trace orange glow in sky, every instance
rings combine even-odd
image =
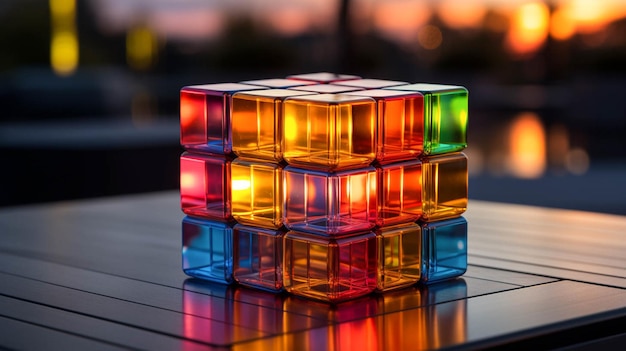
[[[483,0],[443,0],[438,3],[437,13],[444,23],[450,27],[456,29],[471,28],[475,28],[480,26],[487,11],[487,6]]]
[[[529,2],[520,6],[514,11],[507,39],[508,48],[514,53],[519,54],[526,54],[534,52],[545,42],[548,33],[549,17],[549,8],[542,2]]]
[[[376,28],[381,32],[386,35],[402,41],[410,42],[416,39],[418,29],[424,25],[430,19],[431,13],[430,9],[427,3],[407,0],[392,0],[390,1],[380,2],[375,5],[373,10],[374,22]]]

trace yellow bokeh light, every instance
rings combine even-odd
[[[69,32],[58,32],[53,35],[51,45],[51,64],[56,74],[63,75],[68,75],[74,72],[78,64],[78,41],[75,33]]]
[[[64,76],[72,74],[77,68],[79,60],[79,45],[75,22],[76,3],[75,0],[50,0],[49,4],[51,16],[51,22],[52,26],[51,30],[52,34],[50,46],[50,63],[53,70],[57,75]]]
[[[156,55],[156,37],[150,29],[146,27],[138,27],[128,31],[126,39],[126,44],[127,62],[132,67],[139,70],[144,70],[150,68],[154,63]]]

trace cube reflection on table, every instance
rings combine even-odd
[[[282,166],[274,163],[241,158],[237,158],[231,162],[231,198],[232,214],[235,220],[240,223],[268,228],[278,228],[282,226],[283,189],[282,184]]]
[[[309,95],[313,93],[282,89],[267,89],[265,90],[257,90],[235,93],[232,97],[232,112],[231,121],[232,127],[232,151],[238,156],[244,156],[265,159],[278,162],[282,161],[282,153],[281,149],[283,100],[288,97],[302,95]]]
[[[183,270],[187,275],[216,282],[230,284],[233,280],[233,224],[228,222],[196,218],[185,216],[182,222],[182,228],[183,246],[182,250],[183,266]]]
[[[197,216],[219,219],[231,219],[230,196],[231,183],[230,174],[230,160],[223,156],[214,156],[199,154],[193,154],[185,152],[180,158],[180,184],[181,206],[184,213]]]
[[[325,236],[332,235],[337,235],[359,231],[369,230],[374,227],[377,216],[376,170],[372,167],[368,167],[338,172],[327,172],[306,170],[290,166],[286,166],[283,173],[285,190],[284,217],[284,224],[290,229],[320,234]]]
[[[332,83],[336,82],[356,79],[360,79],[360,76],[343,74],[339,74],[327,72],[318,72],[314,73],[302,74],[288,75],[287,79],[310,81],[318,83]]]
[[[283,241],[284,231],[280,230],[259,228],[237,224],[234,228],[234,260],[233,264],[234,278],[237,282],[243,285],[271,291],[280,291],[283,287],[282,269],[283,253]]]
[[[422,159],[423,188],[422,199],[423,207],[422,220],[427,221],[432,221],[447,218],[457,217],[466,211],[468,202],[468,170],[467,157],[462,153],[449,154],[427,157]]]
[[[416,224],[405,224],[390,227],[380,228],[376,231],[378,246],[378,266],[377,291],[387,291],[416,284],[420,280],[421,262],[421,243],[422,235],[420,226]]]
[[[411,160],[376,166],[377,176],[378,206],[377,225],[382,227],[395,224],[415,222],[422,216],[422,164],[419,159]]]
[[[347,168],[366,167],[375,159],[375,102],[372,98],[352,96],[341,94],[317,94],[304,96],[287,98],[284,102],[283,151],[283,157],[290,165],[294,165],[304,168],[318,168],[328,170]]]
[[[239,91],[263,89],[262,87],[235,83],[219,83],[217,84],[195,85],[183,87],[180,92],[180,143],[188,150],[194,149],[219,154],[231,154],[230,108],[232,94]]]
[[[424,153],[428,155],[440,154],[454,152],[463,150],[467,145],[468,105],[468,92],[466,88],[460,86],[433,84],[425,84],[419,83],[413,84],[390,87],[384,89],[419,92],[424,95]]]
[[[459,276],[465,273],[467,266],[467,237],[468,227],[466,219],[462,216],[456,218],[432,222],[423,223],[420,225],[422,229],[422,268],[420,281],[426,283],[434,282]]]
[[[380,89],[347,92],[346,95],[373,97],[377,102],[377,144],[376,159],[380,162],[388,162],[392,160],[400,160],[418,157],[422,154],[424,137],[423,106],[423,96],[419,93],[404,92]]]
[[[362,296],[371,293],[376,287],[377,266],[376,261],[376,236],[373,232],[338,237],[329,237],[293,231],[289,231],[285,237],[284,246],[284,274],[283,278],[285,289],[292,294],[328,302],[338,302]]]

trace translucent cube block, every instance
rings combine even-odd
[[[272,78],[270,79],[265,79],[242,81],[241,83],[245,84],[261,86],[271,88],[287,88],[306,85],[310,85],[315,84],[315,82],[309,81],[298,80],[278,78]]]
[[[180,139],[181,145],[188,149],[196,149],[219,154],[231,154],[230,106],[232,94],[238,91],[262,89],[258,86],[234,83],[219,83],[213,84],[186,86],[180,90]]]
[[[377,89],[402,85],[408,85],[408,82],[400,81],[389,80],[377,79],[371,79],[366,78],[362,79],[359,79],[344,81],[337,82],[333,84],[368,89]]]
[[[375,102],[372,98],[344,95],[346,94],[319,94],[287,98],[284,102],[283,157],[289,164],[304,168],[318,168],[330,170],[364,167],[370,164],[375,158]]]
[[[357,235],[332,238],[298,232],[290,231],[285,235],[285,256],[284,285],[286,290],[292,294],[328,302],[337,302],[363,296],[373,291],[376,286],[376,235],[371,232]]]
[[[278,228],[282,226],[283,189],[282,182],[282,168],[279,164],[238,158],[231,162],[231,198],[232,214],[235,220],[240,223],[268,228]]]
[[[387,291],[408,286],[415,284],[420,280],[421,263],[421,245],[422,235],[420,226],[414,223],[406,224],[376,229],[378,245],[378,264],[377,287],[377,291]]]
[[[185,216],[182,222],[182,232],[183,242],[182,249],[183,269],[184,273],[190,276],[220,283],[229,283],[233,282],[233,229],[232,224],[227,222],[196,218]]]
[[[390,87],[385,89],[419,92],[424,95],[424,153],[428,155],[440,154],[464,150],[467,145],[468,105],[468,90],[461,86],[417,83],[408,85]]]
[[[232,150],[237,155],[270,160],[278,162],[282,160],[281,146],[283,101],[287,97],[312,94],[313,93],[282,89],[268,89],[264,90],[257,90],[235,93],[232,97],[232,114],[231,118],[232,138]]]
[[[423,95],[419,93],[405,92],[381,89],[373,89],[346,93],[346,95],[363,96],[374,98],[377,102],[377,142],[376,159],[380,162],[387,162],[418,157],[422,153],[424,137],[423,110]]]
[[[284,211],[284,223],[289,229],[326,235],[338,235],[352,232],[368,230],[374,227],[376,219],[376,171],[373,167],[337,172],[312,171],[288,166],[283,171],[285,196]]]
[[[310,85],[300,86],[289,88],[291,90],[295,90],[308,92],[321,93],[332,94],[348,92],[359,91],[364,90],[363,88],[359,88],[346,86],[342,86],[333,84],[316,84]]]
[[[234,228],[234,279],[239,283],[243,285],[270,291],[280,291],[283,287],[282,269],[283,251],[283,242],[284,230],[266,229],[258,227],[254,227],[237,224]]]
[[[376,222],[378,226],[385,226],[404,223],[415,222],[422,216],[422,162],[416,159],[415,160],[405,161],[376,166],[378,184],[377,189],[378,213]]]
[[[468,170],[467,157],[462,153],[448,154],[422,158],[422,176],[423,180],[422,193],[422,198],[423,210],[421,219],[425,221],[431,221],[455,217],[460,215],[466,211],[468,202]]]
[[[422,228],[422,268],[420,281],[426,283],[434,282],[459,276],[465,273],[467,268],[467,238],[468,228],[467,221],[462,216],[456,218],[440,221],[423,223],[420,225]]]
[[[349,80],[356,79],[360,79],[361,77],[355,75],[339,74],[327,72],[317,72],[315,73],[301,74],[291,75],[286,78],[291,79],[308,81],[311,81],[319,83],[330,83]]]
[[[230,160],[223,156],[213,156],[184,152],[180,158],[180,186],[181,208],[184,213],[195,216],[218,219],[231,219],[230,192]]]

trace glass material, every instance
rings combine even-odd
[[[196,149],[219,154],[231,154],[230,106],[232,94],[238,91],[261,89],[259,86],[233,83],[221,83],[217,84],[196,85],[183,87],[180,92],[180,143],[187,149]]]
[[[423,135],[424,131],[423,120],[423,96],[419,93],[404,92],[380,89],[373,89],[346,93],[347,95],[371,97],[377,101],[377,136],[376,159],[381,162],[414,158],[420,155],[423,149]]]
[[[283,154],[284,159],[290,164],[305,168],[319,168],[327,170],[362,167],[369,165],[375,156],[375,103],[373,99],[342,94],[318,94],[299,97],[287,98],[284,103]]]
[[[361,77],[355,75],[339,74],[332,73],[326,72],[318,72],[314,73],[290,75],[286,78],[291,79],[300,80],[311,81],[319,83],[330,83],[349,80],[356,79],[360,79]]]
[[[202,217],[218,219],[231,219],[230,196],[230,161],[223,156],[213,156],[196,154],[185,152],[180,156],[180,185],[181,207],[182,211],[187,214]]]
[[[288,79],[276,78],[269,79],[251,80],[242,82],[240,83],[261,86],[271,88],[288,88],[297,86],[310,85],[315,84],[314,82],[308,81]]]
[[[285,260],[284,281],[285,289],[292,294],[328,302],[337,302],[355,298],[372,292],[376,286],[376,236],[373,232],[351,236],[346,236],[339,238],[326,238],[321,236],[291,231],[285,235]]]
[[[384,165],[376,165],[378,187],[377,185],[378,193],[377,199],[378,203],[378,214],[376,222],[378,226],[386,226],[395,224],[413,222],[419,219],[422,213],[422,166],[421,161],[417,160],[405,161]]]
[[[420,84],[422,83],[391,87],[387,89],[419,92],[424,95],[424,153],[428,155],[440,154],[459,151],[463,150],[467,145],[468,105],[468,92],[466,88],[459,86],[432,84]]]
[[[334,84],[316,84],[314,85],[310,85],[300,86],[289,88],[290,90],[294,90],[310,92],[321,93],[342,93],[347,92],[360,91],[364,89],[362,88],[336,85]]]
[[[422,223],[422,261],[421,282],[428,283],[456,277],[464,274],[467,268],[467,239],[468,227],[466,219],[462,216],[457,218],[434,222]]]
[[[283,287],[282,271],[283,241],[284,232],[280,230],[265,229],[257,227],[253,227],[237,224],[234,228],[234,277],[236,281],[242,285],[273,291],[280,291]]]
[[[182,249],[183,269],[184,273],[190,276],[220,283],[229,283],[233,282],[233,267],[232,263],[233,253],[233,230],[232,225],[226,222],[196,218],[185,216],[182,222],[182,229],[183,245]]]
[[[365,231],[374,227],[377,213],[376,206],[376,171],[373,167],[330,173],[300,169],[288,165],[284,170],[285,198],[285,207],[284,224],[290,229],[326,235],[335,235],[359,231]]]
[[[423,209],[422,216],[422,220],[427,221],[431,221],[455,217],[460,215],[466,211],[468,203],[468,170],[467,157],[462,153],[453,153],[453,154],[428,157],[422,159],[422,176],[423,180],[422,195]]]
[[[258,90],[235,93],[232,98],[232,150],[237,155],[270,160],[278,162],[282,160],[281,144],[282,130],[282,113],[283,107],[282,100],[287,97],[313,94],[309,92],[303,92],[284,89],[268,89],[266,90]]]
[[[380,228],[376,231],[378,244],[378,266],[377,291],[387,291],[412,285],[418,282],[420,278],[421,260],[421,230],[419,225],[411,224]]]
[[[346,81],[338,82],[334,84],[361,88],[368,89],[377,89],[396,86],[409,84],[408,82],[388,80],[376,79],[370,79],[364,78],[366,79],[358,79]]]
[[[244,224],[269,228],[278,228],[282,226],[282,198],[282,168],[279,164],[237,158],[231,162],[231,184],[232,214],[235,220]]]

